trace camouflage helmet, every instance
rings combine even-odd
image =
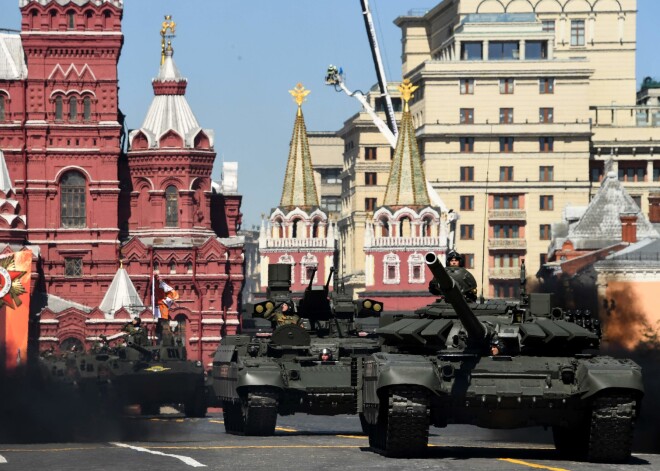
[[[461,254],[454,250],[452,250],[447,253],[446,260],[447,265],[449,265],[450,261],[455,260],[457,260],[460,267],[464,267],[465,265],[464,258]]]

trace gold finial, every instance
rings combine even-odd
[[[409,100],[414,97],[414,91],[420,87],[412,85],[409,79],[405,79],[402,84],[398,85],[398,89],[401,93],[405,104],[404,107],[404,111],[409,111],[408,104]]]
[[[165,59],[166,45],[166,39],[167,41],[167,51],[170,52],[172,51],[171,43],[170,39],[175,37],[176,23],[172,19],[172,15],[165,15],[165,19],[162,23],[160,34],[161,36],[161,65],[163,64]]]
[[[121,259],[119,261],[120,263],[120,267],[118,268],[123,269],[123,260]]]
[[[298,115],[302,114],[301,113],[301,104],[305,101],[306,97],[310,92],[310,90],[306,90],[304,86],[299,82],[294,89],[288,91],[293,97],[298,106]]]

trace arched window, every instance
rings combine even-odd
[[[380,219],[382,231],[381,229],[381,237],[389,237],[390,235],[389,223],[387,219],[384,217]]]
[[[166,195],[166,227],[178,227],[178,192],[176,186],[168,186],[165,193]]]
[[[292,233],[291,237],[294,239],[301,237],[302,239],[302,234],[300,234],[299,227],[301,224],[301,219],[294,219],[291,224],[292,224]]]
[[[169,273],[172,274],[176,274],[176,263],[173,261],[171,261],[168,266],[169,268]]]
[[[60,122],[63,118],[63,100],[62,96],[57,96],[55,99],[55,120],[60,120]]]
[[[60,184],[61,206],[61,226],[65,228],[77,228],[86,227],[86,181],[82,174],[76,171],[70,171],[63,176]]]
[[[431,217],[427,217],[423,219],[422,232],[422,236],[425,237],[431,237],[432,218]]]
[[[160,265],[158,261],[154,261],[153,264],[153,271],[157,273],[161,272],[160,271]]]
[[[404,217],[400,220],[399,227],[399,237],[410,237],[411,235],[411,223],[410,218],[406,217]]]
[[[383,284],[398,284],[400,281],[400,261],[399,256],[393,253],[390,253],[383,258]]]
[[[74,121],[77,120],[78,114],[78,101],[76,97],[71,97],[69,101],[69,117],[70,121]]]
[[[107,29],[109,29],[111,25],[111,15],[110,11],[107,11],[107,10],[103,12],[103,26],[104,30]]]
[[[57,28],[57,23],[56,25],[58,11],[54,9],[53,9],[49,11],[49,29],[53,30]]]
[[[73,10],[69,10],[67,13],[67,26],[69,30],[75,29],[75,14]]]
[[[91,118],[91,99],[89,96],[85,96],[83,100],[83,117],[84,121],[89,121]]]
[[[0,122],[5,121],[6,119],[6,99],[5,95],[1,94],[0,95]]]
[[[318,238],[319,236],[319,220],[317,219],[313,221],[312,230],[312,238]]]
[[[191,274],[193,271],[193,266],[192,262],[188,261],[185,265],[186,273]]]
[[[32,29],[36,29],[38,26],[37,21],[38,11],[35,9],[30,12],[30,19],[29,28]]]
[[[91,29],[93,26],[93,15],[92,11],[87,11],[85,14],[85,28],[87,29]]]

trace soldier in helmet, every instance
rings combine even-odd
[[[464,257],[455,250],[451,250],[446,257],[446,270],[449,275],[460,287],[463,294],[468,302],[476,302],[477,296],[477,283],[473,276],[465,267]],[[435,295],[442,296],[443,293],[434,277],[429,284],[429,291]]]
[[[146,329],[141,325],[141,319],[138,317],[134,317],[132,321],[125,324],[121,331],[128,333],[129,338],[129,342],[132,342],[137,345],[144,346],[148,344],[148,337]]]
[[[265,313],[263,317],[268,320],[270,320],[274,327],[290,324],[300,324],[300,317],[295,313],[294,304],[290,301],[285,301],[271,311]]]
[[[327,348],[323,348],[319,356],[320,360],[323,362],[332,361],[333,359],[332,351],[331,350]]]

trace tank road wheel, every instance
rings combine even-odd
[[[592,462],[623,463],[628,461],[631,454],[635,413],[635,400],[629,396],[612,394],[599,397],[594,400],[592,409],[587,459]]]
[[[429,421],[429,396],[422,388],[404,386],[390,388],[387,398],[381,400],[380,408],[377,423],[369,427],[369,442],[371,447],[388,456],[411,456],[420,455],[426,448],[428,443]]]
[[[277,418],[278,396],[276,392],[269,390],[256,390],[248,393],[247,397],[243,399],[243,416],[245,424],[244,433],[249,436],[270,436],[274,435]]]
[[[184,412],[186,417],[198,418],[202,418],[206,416],[207,409],[206,402],[206,396],[203,384],[196,389],[194,394],[188,401],[184,403]]]
[[[222,403],[224,422],[226,432],[232,434],[244,434],[244,422],[242,414],[242,406],[240,402],[223,401]]]
[[[623,463],[628,461],[631,453],[633,433],[635,402],[630,396],[605,395],[594,399],[590,416],[581,424],[575,427],[553,427],[553,435],[556,448],[564,457],[572,459],[585,459],[592,462]]]

